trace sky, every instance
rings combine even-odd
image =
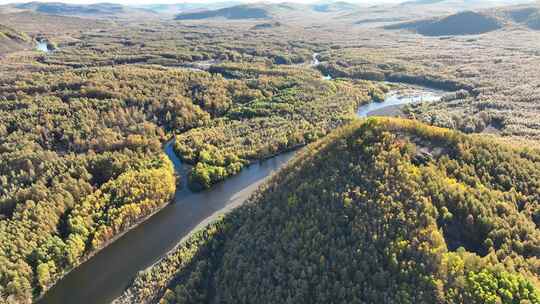
[[[33,1],[48,2],[60,2],[74,4],[85,4],[103,2],[107,2],[118,3],[126,5],[156,4],[185,3],[183,2],[195,3],[193,2],[200,3],[223,2],[228,0],[0,0],[0,4],[3,4],[19,2],[29,2]],[[348,0],[348,2],[355,3],[370,3],[395,2],[399,2],[399,0]],[[266,0],[263,2],[290,2],[305,3],[318,2],[318,0]],[[244,2],[261,2],[261,0],[238,0]]]

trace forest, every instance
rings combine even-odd
[[[4,78],[0,108],[0,233],[2,240],[0,248],[0,290],[4,301],[10,299],[19,302],[27,302],[50,286],[68,270],[74,267],[117,236],[171,201],[176,188],[176,180],[172,165],[161,151],[161,141],[164,131],[145,119],[141,111],[118,100],[101,99],[71,95],[68,88],[72,86],[67,75],[62,75],[64,82],[55,84],[62,94],[46,94],[52,82],[37,79],[27,79],[28,83],[21,79],[19,90],[11,90],[13,84]]]
[[[489,139],[434,127],[404,119],[372,118],[351,123],[305,149],[243,206],[197,233],[155,265],[139,274],[129,289],[115,303],[280,303],[539,303],[538,274],[538,254],[540,247],[538,231],[539,163],[540,155],[537,150],[517,148]]]
[[[448,15],[452,10],[424,1],[368,10],[340,3],[308,9],[301,5],[265,5],[266,19],[224,21],[159,19],[150,11],[113,5],[119,12],[109,15],[107,4],[98,6],[106,18],[77,18],[77,10],[89,7],[52,5],[67,17],[42,13],[35,2],[25,11],[0,5],[0,303],[33,303],[65,275],[171,202],[182,181],[163,151],[164,143],[174,140],[174,153],[191,168],[186,176],[189,189],[200,193],[241,172],[252,164],[303,147],[298,157],[253,196],[246,205],[199,231],[148,270],[140,273],[117,303],[340,303],[539,303],[540,153],[540,114],[538,88],[540,34],[534,27],[539,9],[524,7]],[[413,120],[381,119],[358,121],[354,116],[359,105],[383,101],[388,92],[404,85],[417,85],[448,91],[440,101],[404,106],[402,115]],[[480,35],[424,36],[440,26],[453,29],[462,19],[486,16],[508,20]],[[38,40],[53,46],[48,53],[35,50]]]
[[[48,55],[34,54],[24,58],[28,65],[22,70],[6,63],[1,67],[7,72],[0,75],[0,226],[2,241],[0,247],[0,296],[3,301],[26,303],[38,297],[65,274],[122,234],[171,202],[177,182],[172,165],[162,151],[163,142],[176,137],[176,151],[183,160],[194,165],[189,181],[191,189],[200,191],[236,173],[250,163],[311,142],[349,121],[357,106],[370,100],[370,95],[379,85],[367,81],[347,82],[330,82],[322,79],[319,73],[304,66],[281,68],[265,64],[262,56],[261,63],[247,65],[231,63],[216,65],[222,73],[214,73],[177,66],[123,62],[119,65],[103,61],[106,56],[92,57],[74,45],[64,45],[60,40],[59,49]]]

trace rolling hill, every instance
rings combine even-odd
[[[61,3],[63,2],[26,2],[28,3],[9,4],[4,6],[4,10],[8,10],[11,12],[29,12],[52,15],[85,17],[104,18],[117,17],[151,17],[155,15],[155,13],[149,10],[131,7],[113,3],[100,3],[84,5]]]
[[[379,26],[390,25],[393,23],[401,22],[414,23],[408,25],[413,28],[419,25],[414,22],[421,21],[424,23],[434,22],[444,17],[451,16],[455,14],[463,18],[458,14],[470,11],[482,11],[483,14],[491,15],[493,11],[485,11],[497,8],[501,8],[520,3],[526,3],[528,0],[430,0],[413,0],[395,4],[385,4],[377,5],[357,10],[346,17],[356,24],[374,24]]]
[[[178,14],[175,19],[178,20],[196,20],[214,18],[222,18],[234,20],[245,19],[264,19],[271,18],[271,13],[269,8],[265,6],[255,5],[239,5],[230,7],[214,10],[207,10],[198,12],[184,13]]]
[[[462,35],[469,35],[480,34],[492,31],[497,30],[503,27],[502,21],[493,16],[477,12],[467,11],[440,18],[436,18],[390,25],[385,27],[387,29],[403,29],[412,30],[426,36],[439,36]]]
[[[523,5],[509,6],[494,8],[478,11],[466,11],[441,17],[430,18],[388,25],[384,27],[391,30],[400,29],[410,30],[426,36],[472,35],[485,33],[508,27],[515,26],[524,27],[533,30],[540,30],[540,7],[537,3],[536,4]]]
[[[192,12],[206,10],[214,10],[233,6],[243,4],[239,1],[225,1],[221,2],[188,2],[173,4],[152,4],[144,5],[140,6],[141,8],[153,11],[157,13],[164,14],[176,14],[188,12]]]
[[[540,251],[538,204],[540,176],[540,153],[499,144],[493,141],[400,119],[374,118],[364,121],[357,121],[305,149],[243,206],[193,236],[163,259],[139,275],[117,303],[348,303],[538,303],[540,299],[537,277],[537,258]]]
[[[177,20],[198,20],[214,18],[222,18],[234,20],[249,19],[266,19],[275,18],[288,19],[292,17],[295,19],[302,19],[306,20],[326,15],[333,15],[353,11],[359,8],[356,4],[340,1],[327,1],[309,5],[290,2],[272,3],[258,3],[237,5],[218,9],[211,9],[193,12],[180,13],[176,17]]]
[[[352,11],[360,8],[359,7],[359,6],[355,4],[347,2],[341,1],[336,1],[334,2],[330,2],[315,4],[311,7],[314,11],[326,13],[331,12],[343,12]]]
[[[511,5],[530,3],[532,1],[524,0],[413,0],[400,3],[398,7],[413,9],[421,9],[433,11],[440,11],[457,12],[469,10],[475,10],[488,9],[496,7],[503,7]]]

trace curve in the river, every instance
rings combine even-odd
[[[61,304],[65,303],[90,304],[109,303],[123,292],[137,272],[149,266],[170,250],[184,237],[194,230],[198,224],[216,217],[243,203],[271,173],[277,170],[293,156],[293,151],[261,162],[253,164],[246,168],[239,174],[215,186],[210,190],[195,194],[184,187],[176,193],[175,202],[168,206],[137,227],[130,231],[68,274],[46,293],[39,303],[44,304]],[[172,146],[169,142],[165,150],[179,172],[187,172],[172,150]]]
[[[114,242],[68,274],[46,293],[39,303],[44,304],[96,304],[109,303],[122,293],[139,270],[145,269],[171,250],[181,239],[193,232],[195,228],[240,205],[275,171],[288,162],[295,152],[289,152],[249,166],[236,175],[206,191],[199,193],[193,193],[185,186],[176,193],[175,202],[162,210]],[[391,92],[383,103],[372,103],[359,107],[357,115],[365,118],[370,112],[387,107],[425,100],[430,101],[438,99],[441,94],[434,91],[417,90],[416,92],[406,94]],[[176,171],[182,175],[181,179],[185,184],[188,168],[182,164],[173,151],[171,141],[165,147],[165,152],[174,164]]]

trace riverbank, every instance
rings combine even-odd
[[[74,269],[45,294],[39,303],[66,303],[93,304],[108,303],[121,294],[140,270],[144,269],[160,259],[186,236],[203,223],[211,221],[235,207],[240,205],[274,172],[287,162],[295,153],[290,152],[268,160],[257,163],[243,170],[241,174],[234,176],[210,189],[200,193],[194,193],[185,188],[177,191],[174,202],[129,231],[81,265]]]
[[[359,107],[356,115],[361,118],[369,116],[396,116],[404,114],[401,110],[404,105],[425,102],[434,102],[440,100],[446,92],[432,89],[421,88],[416,86],[400,88],[391,91],[386,94],[384,102],[372,102]]]
[[[138,227],[150,218],[164,209],[170,204],[174,202],[172,199],[168,204],[165,204],[159,207],[149,214],[137,220],[134,224],[130,226],[124,231],[116,235],[101,246],[81,258],[81,260],[73,267],[67,271],[62,274],[55,283],[49,286],[45,289],[42,292],[35,300],[36,303],[48,303],[45,299],[47,294],[50,290],[54,289],[58,282],[65,280],[68,275],[83,265],[106,248],[121,238],[132,230]]]

